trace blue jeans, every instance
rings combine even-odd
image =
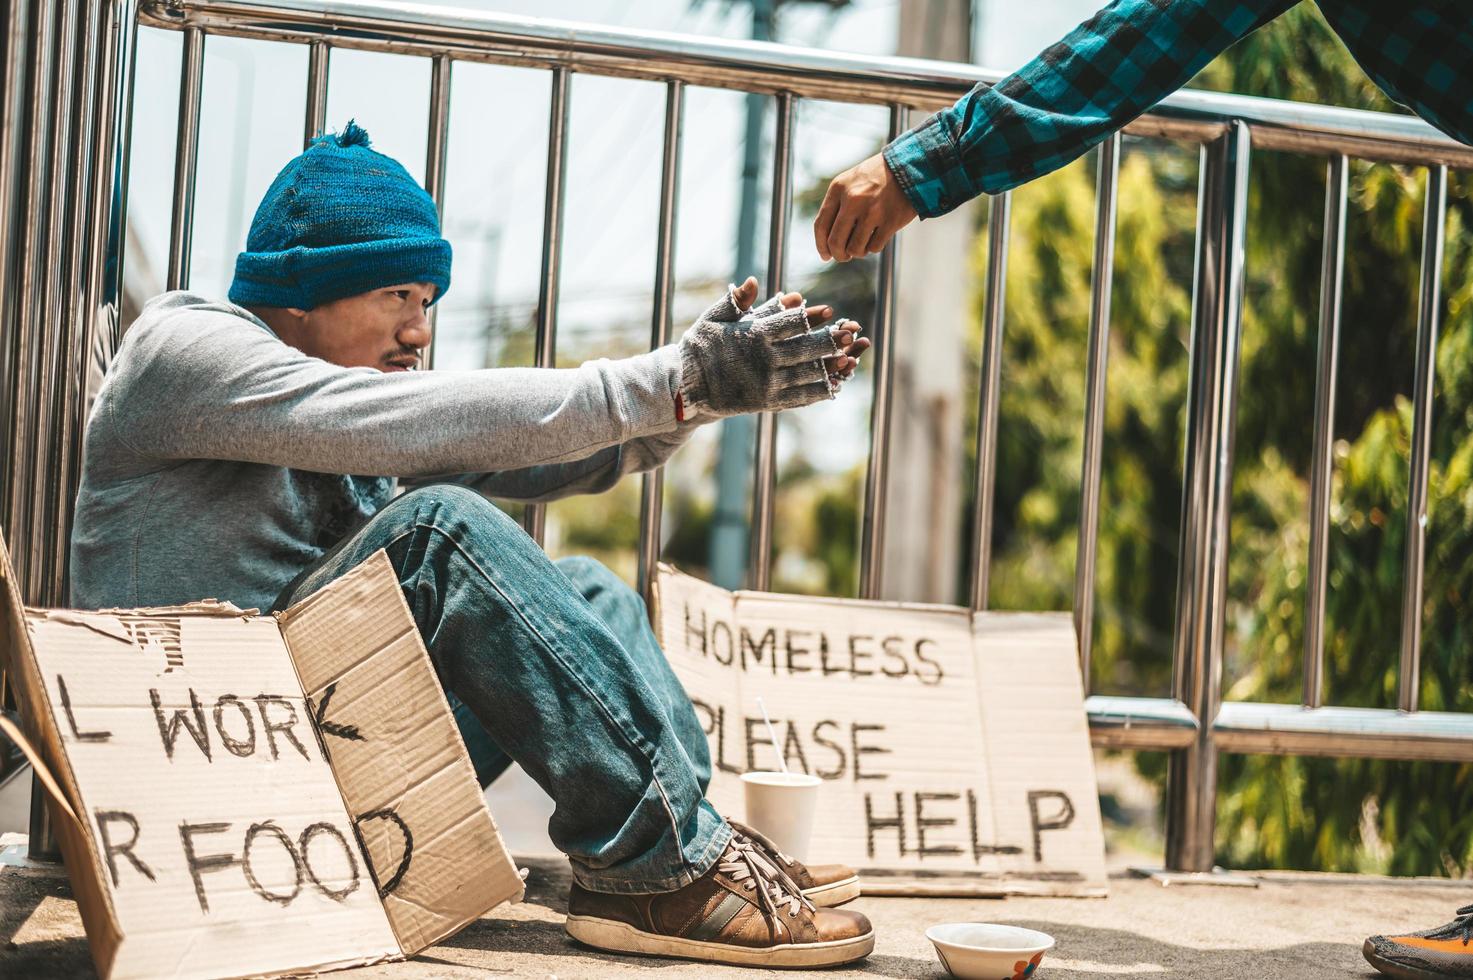
[[[648,893],[676,890],[701,876],[717,861],[732,833],[704,796],[712,772],[707,739],[685,692],[650,631],[642,599],[603,565],[587,557],[551,562],[524,530],[478,493],[449,483],[403,493],[288,586],[276,605],[281,609],[329,584],[381,548],[386,550],[453,709],[483,786],[515,760],[556,803],[548,835],[569,858],[575,880],[586,888],[601,892]]]

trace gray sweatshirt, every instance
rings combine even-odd
[[[621,360],[594,360],[574,369],[521,368],[397,373],[342,367],[308,356],[280,340],[263,321],[241,307],[174,291],[150,300],[122,343],[89,418],[72,545],[71,604],[79,609],[171,604],[211,597],[266,610],[294,577],[391,499],[397,483],[460,482],[491,496],[537,501],[610,489],[623,475],[659,466],[686,440],[695,423],[677,423],[673,410],[682,364],[676,345]]]

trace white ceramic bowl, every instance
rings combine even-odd
[[[932,943],[942,964],[954,976],[963,980],[1023,980],[1034,975],[1045,952],[1054,946],[1055,940],[1043,932],[1013,926],[979,923],[949,923],[930,927],[925,934]]]

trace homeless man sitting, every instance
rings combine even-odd
[[[181,290],[151,299],[121,344],[89,420],[72,549],[73,605],[86,608],[176,604],[208,596],[274,611],[312,594],[382,548],[391,560],[484,785],[516,761],[557,804],[548,831],[573,868],[567,931],[598,949],[764,966],[829,966],[861,958],[873,950],[874,934],[864,915],[831,907],[857,895],[858,879],[844,866],[803,867],[756,833],[723,818],[704,797],[712,771],[705,734],[649,627],[641,597],[591,558],[552,560],[486,496],[539,500],[609,490],[623,475],[658,467],[701,425],[728,415],[783,410],[832,397],[868,345],[856,326],[789,293],[754,308],[756,280],[732,287],[674,343],[643,355],[562,369],[414,370],[431,336],[427,311],[449,288],[451,257],[433,201],[396,161],[371,149],[364,131],[351,123],[341,134],[320,137],[278,174],[256,212],[226,303]]]

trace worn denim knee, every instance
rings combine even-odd
[[[557,560],[557,565],[619,639],[621,644],[665,705],[667,717],[686,756],[686,761],[696,774],[702,793],[708,789],[711,776],[711,761],[708,739],[686,691],[671,667],[652,630],[645,601],[641,595],[604,564],[588,556],[574,556]]]
[[[425,487],[397,498],[308,573],[289,600],[297,600],[345,573],[380,548],[386,551],[444,687],[473,715],[496,748],[518,763],[551,795],[556,807],[548,829],[553,842],[570,857],[574,878],[592,890],[616,892],[671,891],[700,876],[717,860],[732,831],[704,799],[708,770],[692,756],[705,741],[688,702],[654,641],[638,597],[595,563],[573,566],[574,574],[593,589],[595,606],[518,525],[480,495],[462,486]],[[484,779],[501,762],[489,758],[476,768]]]

